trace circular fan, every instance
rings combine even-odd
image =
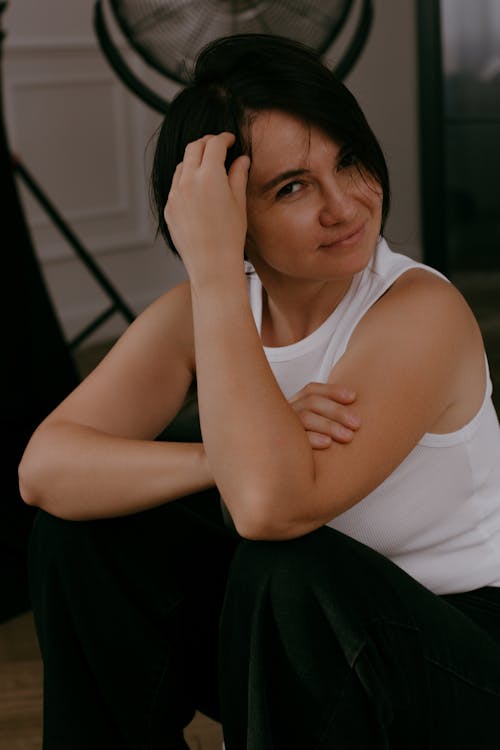
[[[219,37],[242,33],[265,33],[281,35],[297,40],[315,49],[322,55],[329,49],[344,27],[356,3],[352,0],[108,0],[111,10],[122,32],[137,54],[159,73],[181,84],[187,83],[189,72],[199,51],[208,43]],[[137,94],[150,105],[163,112],[169,107],[167,102],[142,83],[125,63],[107,28],[102,7],[102,0],[97,0],[95,8],[95,27],[100,46],[117,74]],[[349,46],[334,71],[343,78],[354,64],[368,36],[372,18],[372,0],[363,0],[361,9]]]

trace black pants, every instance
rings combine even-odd
[[[226,750],[375,750],[386,747],[401,750],[494,750],[500,742],[500,589],[488,588],[469,593],[439,597],[422,587],[387,559],[328,527],[296,540],[284,542],[244,542],[223,526],[216,494],[209,492],[130,517],[95,522],[65,522],[40,511],[34,526],[31,549],[32,602],[44,661],[44,750],[167,750],[187,747],[181,732],[197,709],[223,722]]]

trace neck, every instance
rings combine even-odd
[[[315,330],[331,315],[345,295],[351,284],[352,278],[335,281],[299,281],[291,279],[289,283],[276,285],[266,283],[266,279],[261,277],[263,288],[262,311],[262,340],[265,346],[285,346],[295,343],[309,335]]]

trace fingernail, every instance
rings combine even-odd
[[[328,445],[332,442],[332,438],[326,435],[318,435],[318,441],[323,445]]]
[[[341,425],[338,429],[338,435],[343,438],[351,438],[353,435],[352,430],[349,429],[342,426]]]

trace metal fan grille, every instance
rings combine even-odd
[[[326,51],[344,23],[351,7],[352,0],[224,0],[111,0],[112,8],[123,32],[137,52],[152,66],[160,72],[177,81],[184,83],[188,72],[202,47],[218,37],[240,33],[262,33],[282,35],[300,41],[317,50],[321,54]]]

